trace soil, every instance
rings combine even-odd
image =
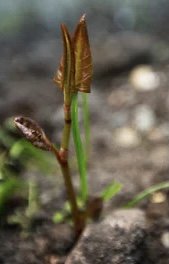
[[[130,69],[118,73],[117,78],[109,67],[109,72],[94,81],[90,98],[91,126],[91,151],[89,163],[89,181],[90,193],[97,196],[113,179],[123,184],[123,190],[105,206],[105,213],[121,207],[142,190],[158,183],[169,180],[169,91],[168,87],[169,75],[168,66],[156,64],[151,67],[160,80],[158,87],[148,90],[140,90],[133,86],[131,80],[131,71],[135,65],[130,65]],[[23,171],[21,177],[25,179],[35,178],[39,184],[42,207],[39,218],[27,235],[23,234],[22,230],[16,226],[7,225],[0,228],[0,264],[19,264],[24,263],[31,264],[50,263],[48,264],[64,263],[66,257],[74,246],[75,241],[71,227],[67,224],[58,225],[53,223],[51,219],[55,211],[64,205],[65,193],[60,173],[57,171],[57,178],[53,175],[46,177],[37,173],[32,174],[28,171]],[[45,60],[45,68],[38,60],[25,62],[25,50],[16,54],[14,49],[12,55],[12,62],[10,67],[5,66],[5,72],[1,81],[0,117],[2,122],[8,117],[18,114],[24,114],[39,121],[53,139],[58,143],[62,126],[62,94],[53,84],[50,78],[49,69],[55,71],[54,66],[50,67]],[[150,227],[147,242],[152,244],[148,254],[148,263],[165,264],[169,263],[168,243],[164,243],[162,237],[169,232],[169,191],[163,191],[159,193],[164,199],[159,202],[154,202],[156,197],[153,196],[137,205],[146,212]],[[149,127],[145,129],[140,128],[136,116],[141,106],[146,107],[152,114]],[[73,181],[78,190],[78,174],[75,168],[71,168],[74,174]],[[126,144],[125,138],[119,136],[123,131],[127,131],[130,142]],[[30,45],[29,55],[34,47]],[[48,46],[53,45],[52,40]],[[141,63],[145,62],[142,58]]]

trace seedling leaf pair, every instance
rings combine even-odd
[[[64,53],[61,59],[60,65],[58,70],[54,77],[54,82],[63,90],[71,89],[71,92],[75,92],[82,91],[80,92],[90,93],[90,87],[92,76],[92,61],[90,48],[87,29],[85,18],[85,15],[83,15],[80,20],[77,26],[74,34],[72,39],[65,25],[62,25],[61,28],[63,36],[64,49]]]

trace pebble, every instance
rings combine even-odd
[[[132,106],[136,101],[136,94],[131,91],[131,87],[128,85],[124,85],[124,84],[118,87],[119,89],[115,91],[113,90],[110,94],[107,99],[107,101],[110,106],[121,110],[122,106],[124,108],[126,106]]]
[[[153,148],[153,149],[149,156],[149,161],[154,165],[151,165],[159,168],[163,168],[163,169],[168,167],[168,163],[169,151],[168,146],[160,146]]]
[[[139,145],[141,140],[140,139],[140,138],[137,132],[133,129],[129,127],[122,127],[124,128],[117,129],[115,133],[114,139],[115,143],[121,147],[127,148],[130,147],[135,147]]]
[[[127,124],[129,120],[129,114],[127,112],[123,111],[117,111],[119,112],[112,113],[111,120],[111,121],[113,128],[118,128],[123,126]]]
[[[164,140],[169,139],[169,125],[168,123],[164,123],[159,126],[154,128],[153,128],[152,132],[151,130],[148,136],[149,140],[154,141],[152,142],[156,142]]]
[[[141,65],[141,66],[136,67],[131,73],[129,78],[130,82],[135,89],[141,91],[150,91],[154,90],[158,88],[160,84],[160,79],[159,75],[155,72],[154,71],[150,66]]]
[[[154,203],[161,203],[165,202],[167,198],[165,193],[160,192],[156,192],[152,195],[151,200],[151,202]]]
[[[98,264],[122,264],[145,263],[145,251],[144,245],[146,233],[145,234],[146,226],[146,220],[144,212],[138,209],[133,209],[129,210],[118,210],[107,216],[103,221],[96,223],[88,225],[82,234],[78,242],[64,264],[89,264],[93,263]]]
[[[165,248],[169,248],[169,232],[164,232],[166,233],[163,233],[161,237],[161,241],[163,245]]]
[[[153,110],[147,105],[140,105],[135,109],[134,118],[134,124],[136,128],[137,129],[141,132],[147,132],[151,130],[154,126],[156,122],[156,118]]]

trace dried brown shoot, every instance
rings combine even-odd
[[[40,126],[33,120],[29,118],[21,116],[17,117],[14,120],[16,126],[27,140],[29,141],[35,146],[39,148],[44,150],[49,151],[51,150],[51,143]]]

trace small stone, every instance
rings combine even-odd
[[[108,104],[112,107],[116,109],[122,110],[121,109],[126,107],[131,106],[136,102],[136,98],[135,93],[132,92],[130,86],[126,84],[125,86],[124,84],[121,86],[119,86],[119,89],[115,90],[112,91],[109,95],[107,99]]]
[[[161,203],[165,202],[166,198],[167,198],[165,193],[159,192],[157,192],[153,194],[151,198],[151,202],[154,203]]]
[[[64,264],[65,262],[65,257],[60,257],[53,255],[50,257],[50,264]]]
[[[114,113],[113,113],[111,117],[111,121],[113,129],[114,128],[118,128],[123,126],[127,124],[129,120],[129,114],[127,112],[123,111],[119,111]]]
[[[135,147],[139,145],[141,140],[140,139],[140,138],[137,132],[133,129],[129,127],[125,127],[123,128],[117,129],[115,133],[114,138],[115,143],[121,147],[127,148],[130,147]]]
[[[151,153],[150,153],[149,158],[150,162],[154,165],[153,166],[160,168],[164,168],[163,169],[168,167],[168,163],[169,151],[168,146],[164,145],[166,146],[159,146],[155,147]]]
[[[157,127],[154,127],[152,131],[151,130],[148,136],[149,140],[153,142],[159,142],[164,140],[169,139],[169,124],[165,123]]]
[[[41,254],[45,252],[46,252],[46,251],[49,246],[48,240],[44,237],[40,236],[35,239],[35,244]]]
[[[145,238],[146,234],[145,230],[146,226],[146,221],[144,212],[138,209],[133,209],[129,210],[118,210],[113,213],[107,217],[99,223],[91,224],[86,228],[79,241],[77,245],[74,249],[71,254],[67,259],[65,264],[109,264],[122,264],[145,263],[146,258],[144,248],[145,250]]]
[[[137,129],[142,132],[147,132],[151,130],[154,126],[156,122],[156,118],[154,113],[152,109],[147,105],[140,105],[135,109],[134,118],[134,124]]]
[[[169,248],[169,232],[164,232],[166,233],[163,233],[161,237],[161,241],[163,245],[165,248]]]
[[[130,77],[130,82],[133,86],[135,88],[140,91],[149,91],[154,90],[158,88],[160,84],[160,79],[159,75],[155,72],[153,70],[150,66],[146,66],[142,65],[137,67],[131,72]]]
[[[47,192],[45,192],[40,195],[41,203],[44,205],[48,204],[51,200],[50,194],[46,191]]]

